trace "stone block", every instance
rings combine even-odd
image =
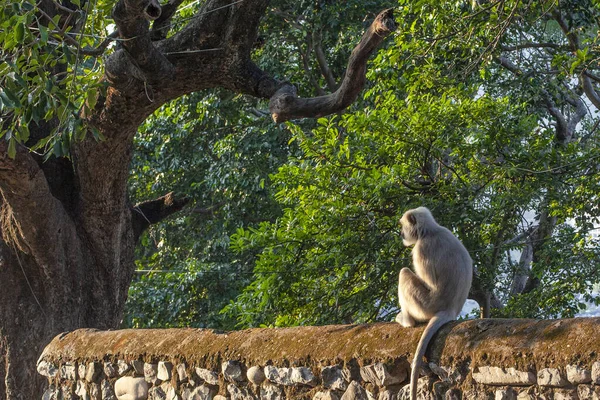
[[[600,387],[596,386],[589,385],[583,384],[581,384],[577,386],[577,391],[579,399],[584,400],[584,399],[589,400],[600,400]]]
[[[316,393],[315,394],[312,399],[313,400],[339,400],[340,398],[335,392],[327,390],[329,391],[320,391]],[[388,399],[391,400],[393,399]]]
[[[248,381],[256,385],[260,385],[266,378],[266,377],[262,368],[258,366],[253,366],[248,369],[246,374]]]
[[[114,387],[115,394],[118,400],[145,400],[148,396],[148,384],[144,378],[140,377],[133,377],[125,376],[116,380]]]
[[[579,398],[576,390],[564,390],[558,389],[560,390],[555,390],[554,393],[553,399],[556,400],[579,400]]]
[[[517,396],[515,392],[512,388],[509,388],[505,389],[498,389],[495,391],[495,395],[494,399],[497,400],[516,400]]]
[[[81,400],[90,400],[89,394],[88,394],[84,381],[80,380],[76,382],[75,391],[75,395]]]
[[[116,365],[110,362],[105,362],[103,366],[103,370],[105,375],[109,378],[113,378],[118,376],[118,370]]]
[[[130,364],[134,371],[134,375],[139,376],[144,376],[144,362],[140,360],[132,360]]]
[[[399,368],[392,370],[382,363],[377,363],[369,365],[360,368],[360,374],[362,379],[367,382],[372,383],[378,386],[387,386],[399,384],[406,380],[408,374],[406,369]]]
[[[397,393],[393,391],[389,390],[385,390],[380,392],[379,393],[377,400],[397,400]]]
[[[270,382],[282,385],[287,385],[285,386],[293,385],[292,378],[291,379],[292,372],[292,368],[280,368],[273,366],[264,366],[264,372],[265,376]]]
[[[156,386],[149,389],[149,391],[148,400],[166,400],[166,394],[164,390],[160,386]]]
[[[117,398],[115,395],[113,388],[109,380],[103,380],[101,384],[101,386],[102,400],[117,400]]]
[[[60,367],[60,378],[66,380],[75,380],[76,378],[76,366],[67,362]]]
[[[122,360],[118,360],[117,365],[117,371],[119,375],[120,377],[131,369],[131,367],[126,361]]]
[[[183,363],[179,363],[175,368],[175,370],[177,374],[177,381],[180,383],[187,382],[189,378],[187,371],[186,365]]]
[[[87,364],[86,371],[85,380],[90,383],[95,382],[97,382],[99,377],[100,377],[102,370],[100,364],[96,362],[91,362]]]
[[[600,385],[600,361],[597,361],[593,363],[591,373],[592,382],[595,384]]]
[[[52,363],[44,360],[41,360],[37,365],[37,369],[38,373],[46,377],[51,378],[55,377],[56,376],[58,372],[58,368]]]
[[[485,366],[481,367],[477,367],[473,373],[473,378],[477,383],[489,385],[503,385],[524,386],[528,386],[536,383],[536,377],[533,372],[523,371],[519,371],[514,368],[505,368]]]
[[[359,384],[355,381],[351,381],[346,390],[342,396],[340,400],[369,400],[366,390]]]
[[[227,392],[229,393],[231,400],[255,400],[255,396],[246,388],[240,388],[234,384],[233,385],[232,383],[227,385]]]
[[[273,384],[268,381],[264,381],[260,388],[260,400],[284,400],[283,389],[277,385]]]
[[[204,382],[210,385],[214,385],[215,386],[219,384],[218,375],[216,372],[207,369],[201,368],[195,368],[195,372],[198,377]]]
[[[158,364],[157,369],[157,378],[161,380],[162,381],[168,381],[171,379],[172,375],[172,371],[173,367],[172,363],[160,361]]]
[[[590,370],[576,365],[567,365],[566,370],[567,380],[573,384],[577,384],[590,383],[592,379]]]
[[[243,375],[241,366],[238,362],[229,360],[221,364],[221,371],[223,375],[225,380],[231,382],[240,382],[244,380],[244,376]]]
[[[151,385],[155,385],[159,384],[157,375],[158,373],[158,366],[157,364],[149,363],[144,363],[143,372],[144,370],[144,377],[147,382],[153,384]]]
[[[537,381],[538,385],[542,386],[557,387],[563,387],[568,384],[567,380],[564,378],[560,370],[556,368],[545,368],[538,371],[537,377]]]
[[[321,377],[323,386],[328,389],[345,391],[349,387],[345,379],[342,371],[339,367],[335,366],[329,366],[321,368]]]
[[[310,369],[306,367],[292,367],[291,370],[290,379],[293,384],[298,384],[312,386],[316,386],[316,378]]]

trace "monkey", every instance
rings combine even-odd
[[[424,354],[433,335],[445,324],[456,319],[462,309],[471,287],[473,271],[472,260],[466,248],[447,228],[438,225],[429,210],[423,206],[405,212],[400,220],[402,240],[405,246],[414,246],[412,253],[414,272],[405,267],[400,270],[398,293],[401,311],[396,317],[396,321],[404,327],[413,327],[420,322],[428,322],[417,346],[412,364],[410,384],[410,400],[416,400],[418,375]]]

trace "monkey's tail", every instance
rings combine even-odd
[[[424,354],[431,339],[438,330],[445,324],[455,319],[456,318],[446,312],[440,312],[430,319],[425,329],[422,334],[415,353],[411,368],[410,391],[410,400],[417,400],[417,380],[418,382],[420,368]]]

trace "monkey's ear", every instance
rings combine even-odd
[[[417,221],[415,215],[413,213],[409,213],[407,216],[407,219],[409,223],[413,226],[417,224]]]

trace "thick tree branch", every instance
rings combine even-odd
[[[156,199],[140,203],[136,205],[132,208],[132,222],[136,241],[144,230],[145,230],[151,225],[159,222],[179,211],[189,203],[190,199],[186,197],[182,198],[177,198],[173,192],[169,193]]]
[[[393,18],[393,12],[391,8],[380,13],[351,54],[343,81],[337,91],[329,95],[306,99],[297,97],[295,87],[288,83],[284,83],[271,97],[270,106],[272,117],[275,122],[281,122],[296,118],[313,117],[319,117],[341,111],[354,101],[364,86],[367,60],[372,53],[390,33],[396,29],[396,24]]]
[[[172,78],[175,71],[173,66],[161,52],[155,48],[150,38],[149,25],[149,20],[155,20],[161,16],[161,8],[157,0],[119,0],[113,11],[113,17],[119,32],[123,48],[110,56],[106,62],[106,73],[110,80],[115,84],[128,82],[131,74],[138,79],[151,84],[157,84],[164,80],[168,80]]]
[[[184,0],[169,0],[169,2],[162,6],[162,11],[159,17],[153,22],[150,36],[153,41],[161,40],[166,38],[170,27],[172,18],[175,14],[179,6]]]

